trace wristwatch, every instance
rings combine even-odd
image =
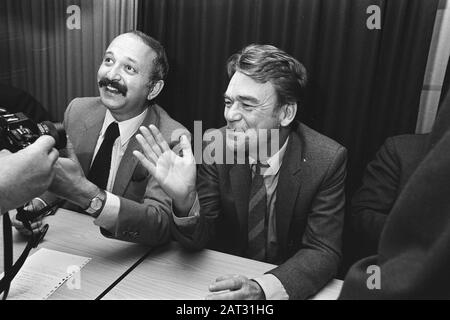
[[[88,209],[84,209],[85,212],[95,217],[97,217],[103,208],[106,200],[106,194],[102,189],[96,196],[91,199]]]

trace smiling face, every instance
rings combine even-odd
[[[114,117],[119,121],[130,119],[140,114],[145,108],[147,99],[150,99],[151,88],[150,83],[150,79],[153,66],[152,60],[155,58],[155,52],[135,35],[127,33],[120,35],[113,40],[106,51],[101,65],[100,65],[97,78],[99,85],[100,96],[103,103],[111,112]]]
[[[225,101],[225,106],[224,115],[227,122],[227,145],[237,151],[244,149],[249,150],[248,142],[255,143],[256,141],[249,139],[250,135],[258,134],[257,141],[259,148],[268,148],[271,142],[270,129],[279,129],[282,115],[277,103],[277,97],[275,89],[270,82],[261,83],[257,82],[248,76],[238,71],[235,72],[230,81],[224,97]]]

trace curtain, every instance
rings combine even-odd
[[[25,90],[37,99],[48,111],[52,119],[61,121],[68,102],[75,97],[98,95],[96,80],[96,73],[107,45],[114,37],[122,32],[135,28],[137,1],[112,0],[1,0],[0,8],[0,82]],[[67,22],[74,14],[72,10],[68,10],[69,6],[77,5],[80,9],[79,28],[68,29]]]

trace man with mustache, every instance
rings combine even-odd
[[[230,57],[227,64],[230,81],[224,97],[225,102],[224,115],[228,126],[214,135],[215,151],[211,158],[204,159],[196,172],[195,161],[187,137],[181,138],[182,158],[172,152],[155,126],[140,129],[142,134],[137,136],[144,152],[133,152],[173,199],[174,211],[173,236],[188,249],[199,249],[206,246],[223,252],[280,265],[260,277],[251,280],[244,275],[221,276],[210,285],[208,299],[304,299],[316,293],[336,275],[341,257],[341,238],[345,202],[344,183],[346,172],[346,148],[295,120],[298,107],[302,100],[307,79],[305,67],[290,55],[271,45],[251,45]],[[231,148],[235,155],[246,154],[244,163],[217,158],[221,145]]]
[[[78,211],[83,211],[95,218],[94,223],[100,226],[103,234],[122,240],[152,245],[158,245],[170,240],[169,224],[171,211],[171,199],[161,188],[157,182],[131,154],[138,146],[135,136],[140,125],[155,125],[160,129],[165,140],[170,144],[176,144],[178,140],[177,131],[190,135],[183,126],[171,118],[154,100],[162,90],[168,69],[168,63],[164,48],[158,41],[139,31],[132,31],[118,36],[112,41],[105,53],[98,71],[98,82],[100,97],[79,98],[72,100],[65,113],[64,125],[71,143],[67,149],[67,158],[60,158],[55,165],[55,177],[49,189],[53,193],[75,205]],[[39,229],[42,223],[38,221],[32,226]],[[21,223],[15,222],[17,227],[23,231]],[[41,205],[42,201],[36,201],[38,209]],[[41,198],[48,199],[48,195]]]

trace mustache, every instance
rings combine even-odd
[[[109,86],[116,89],[124,96],[126,96],[128,90],[126,86],[119,83],[118,81],[112,80],[109,79],[104,77],[98,82],[99,87],[104,87]]]

